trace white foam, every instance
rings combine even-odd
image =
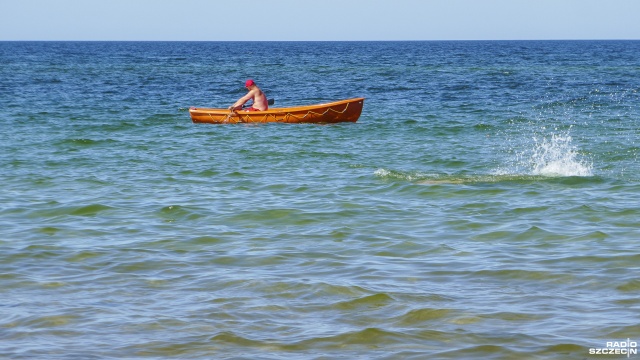
[[[378,169],[374,172],[374,175],[381,177],[386,177],[390,175],[391,173],[390,171],[382,168]]]

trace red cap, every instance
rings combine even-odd
[[[251,79],[247,80],[245,83],[245,87],[249,87],[255,85],[254,81]]]

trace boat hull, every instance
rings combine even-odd
[[[190,107],[189,112],[193,123],[231,124],[236,123],[327,123],[356,122],[360,116],[364,105],[364,98],[354,98],[351,99],[316,105],[284,108],[274,108],[264,111],[247,111],[239,110],[235,112],[231,112],[227,109],[202,108]]]

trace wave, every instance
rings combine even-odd
[[[417,172],[419,171],[412,172],[391,170],[383,168],[380,168],[374,171],[374,175],[382,179],[395,180],[402,180],[416,183],[422,185],[468,185],[486,183],[511,182],[533,182],[543,180],[549,178],[544,176],[531,174],[502,172],[498,171],[492,174],[474,174],[470,175],[462,174],[440,174]]]
[[[516,145],[510,145],[506,152],[508,158],[500,160],[502,164],[493,169],[488,169],[486,174],[461,175],[457,174],[440,174],[418,171],[398,171],[390,169],[380,168],[374,171],[375,176],[387,179],[403,180],[425,184],[462,184],[510,181],[537,181],[549,178],[590,178],[594,176],[593,162],[573,144],[573,139],[567,131],[566,133],[535,136]]]

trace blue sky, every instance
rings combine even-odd
[[[320,40],[483,40],[558,39],[640,39],[640,0],[316,0],[95,0],[0,0],[0,40],[127,40],[262,41],[289,40],[293,41]]]

